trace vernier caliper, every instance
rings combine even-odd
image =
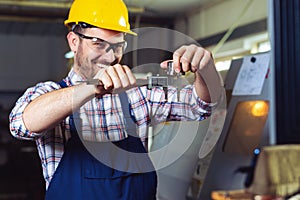
[[[147,87],[149,89],[151,89],[155,87],[162,87],[164,91],[165,95],[165,101],[168,101],[168,86],[172,86],[176,88],[177,90],[177,97],[179,102],[180,96],[180,91],[183,86],[183,78],[182,76],[186,74],[183,72],[176,73],[173,66],[173,62],[171,61],[170,60],[167,64],[167,66],[166,75],[159,75],[159,74],[156,76],[148,76],[147,79],[148,80]]]
[[[148,76],[147,79],[137,79],[137,83],[136,86],[147,86],[147,89],[152,89],[156,87],[162,87],[164,91],[165,95],[165,101],[168,101],[168,86],[172,86],[176,88],[177,90],[177,97],[179,102],[180,96],[180,91],[183,86],[183,78],[182,76],[186,74],[183,72],[176,73],[173,66],[173,62],[171,61],[170,61],[167,63],[167,67],[166,74],[164,75],[157,74],[156,76]],[[96,79],[87,79],[89,80],[81,81],[77,81],[80,82],[84,82],[89,85],[103,85],[103,84],[100,80]]]

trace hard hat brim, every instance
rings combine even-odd
[[[130,30],[123,28],[125,29],[116,29],[112,27],[98,27],[98,26],[94,24],[90,24],[96,27],[106,29],[120,32],[127,33],[132,35],[137,36],[137,33],[134,32]],[[80,22],[75,22],[71,20],[65,20],[64,23],[65,26],[69,26],[67,25],[72,24],[74,23],[77,24]]]

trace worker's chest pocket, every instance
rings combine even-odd
[[[131,173],[119,171],[109,166],[107,166],[96,159],[92,157],[88,157],[82,164],[83,176],[82,183],[83,193],[85,198],[88,199],[111,200],[122,200],[133,199],[128,196],[130,193],[126,190],[130,184],[131,177],[135,177]]]
[[[124,158],[116,161],[117,163],[108,160],[106,160],[110,158],[103,158],[103,160],[99,160],[91,156],[90,156],[84,160],[82,164],[83,165],[82,170],[83,177],[93,179],[112,179],[120,177],[130,176],[132,173],[121,171],[114,169],[114,164],[116,168],[121,168],[123,167],[119,165],[126,164],[121,162],[124,161]]]

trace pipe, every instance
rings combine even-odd
[[[69,9],[71,6],[72,2],[58,2],[40,1],[24,1],[6,0],[1,0],[0,3],[0,7],[1,5],[6,6],[16,6],[27,7],[31,7],[50,8],[54,8],[65,9]],[[134,6],[128,6],[128,11],[132,13],[142,13],[146,10],[142,7]]]
[[[52,8],[69,9],[72,3],[73,2],[58,2],[40,1],[24,1],[6,0],[1,0],[0,3],[0,5],[7,6],[14,6],[31,7],[37,7]]]

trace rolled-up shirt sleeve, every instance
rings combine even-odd
[[[10,131],[13,136],[19,139],[30,140],[34,140],[44,134],[42,133],[37,133],[29,131],[26,127],[23,120],[23,113],[27,105],[32,101],[38,97],[44,94],[60,88],[60,87],[57,83],[49,81],[50,82],[40,83],[33,87],[27,89],[25,92],[17,101],[9,116],[10,127]]]
[[[193,85],[188,85],[180,91],[180,98],[179,96],[180,101],[179,102],[173,101],[175,102],[171,103],[171,107],[168,118],[172,121],[200,121],[205,119],[211,115],[211,112],[212,108],[211,103],[206,102],[199,98]],[[175,94],[174,92],[175,99],[176,98],[178,98]]]
[[[168,87],[168,100],[165,99],[165,93],[163,89],[164,88],[156,87],[149,91],[145,86],[141,88],[140,96],[142,96],[145,98],[134,96],[140,93],[137,93],[132,92],[128,95],[131,102],[135,120],[138,125],[151,122],[151,124],[157,124],[162,122],[171,121],[199,121],[203,120],[207,118],[211,115],[212,108],[212,104],[204,101],[199,98],[196,93],[195,89],[193,85],[189,85],[181,89],[180,96],[178,96],[177,89],[172,87]]]

